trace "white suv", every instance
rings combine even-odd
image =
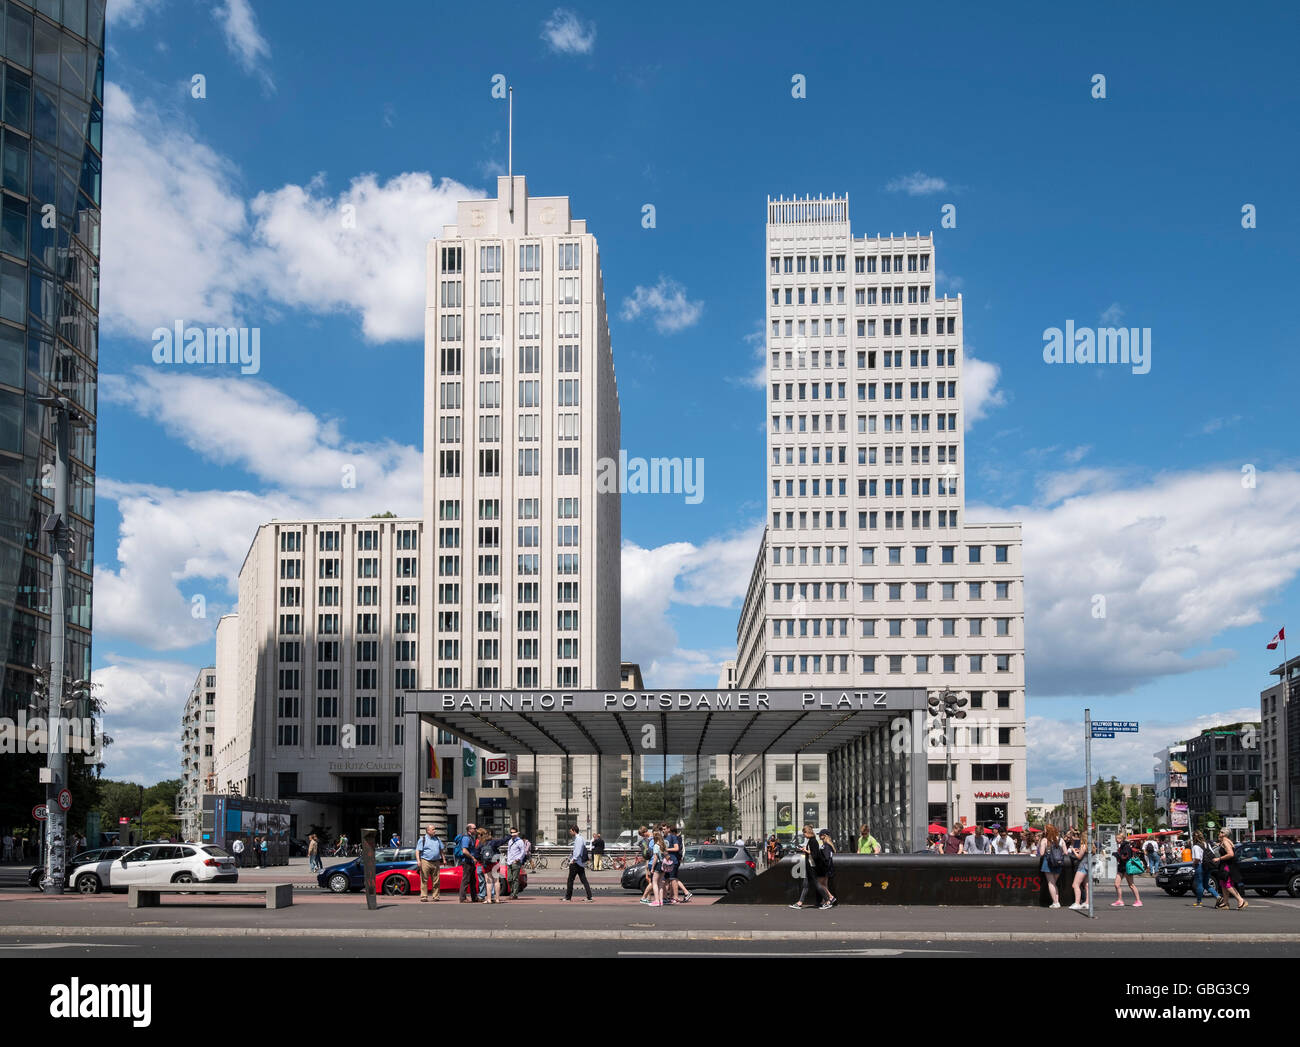
[[[132,884],[237,882],[238,874],[233,856],[215,845],[183,844],[149,844],[129,850],[118,859],[85,864],[74,869],[68,881],[80,893],[93,894],[103,890],[125,890]]]

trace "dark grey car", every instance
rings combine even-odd
[[[684,849],[679,877],[688,890],[719,890],[734,891],[756,876],[755,862],[745,847],[732,844],[705,844],[689,846]],[[626,890],[641,892],[645,886],[645,862],[627,867],[622,875],[621,886]]]

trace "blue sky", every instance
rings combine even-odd
[[[1293,395],[1299,377],[1290,307],[1296,279],[1294,9],[1264,5],[1230,33],[1210,3],[1146,10],[1104,5],[1071,16],[1029,5],[805,8],[756,3],[734,12],[667,3],[649,11],[502,3],[492,9],[395,2],[382,19],[330,0],[305,8],[256,0],[120,0],[108,28],[95,664],[113,715],[109,773],[149,780],[176,773],[179,706],[198,666],[210,660],[215,619],[234,605],[233,581],[257,523],[275,516],[418,511],[423,250],[460,198],[492,191],[505,162],[506,104],[491,97],[496,73],[516,87],[515,167],[536,194],[567,195],[600,243],[622,407],[623,444],[631,454],[704,457],[705,500],[627,495],[624,504],[624,656],[640,660],[650,685],[711,684],[734,643],[737,610],[755,553],[765,491],[760,367],[766,195],[849,193],[854,233],[935,232],[939,293],[964,295],[969,519],[1024,520],[1031,794],[1053,797],[1077,779],[1080,710],[1142,720],[1145,730],[1094,755],[1100,773],[1149,781],[1152,751],[1200,727],[1256,709],[1272,661],[1263,646],[1297,606],[1300,524]],[[261,373],[153,365],[149,331],[177,320],[261,327]],[[1151,328],[1152,370],[1044,364],[1043,331],[1067,323]],[[340,489],[339,469],[357,464],[358,488]],[[338,208],[351,203],[358,226],[343,232]],[[943,206],[956,206],[956,228],[939,227]],[[656,228],[642,228],[642,205],[655,206]],[[1241,226],[1245,204],[1256,207],[1256,229]],[[792,98],[793,76],[806,77],[806,98]],[[1106,619],[1091,615],[1096,594],[1107,597]]]

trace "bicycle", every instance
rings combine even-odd
[[[547,869],[548,863],[546,857],[542,855],[534,854],[528,857],[524,864],[524,868],[528,871],[535,871]]]

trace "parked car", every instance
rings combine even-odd
[[[100,858],[74,867],[69,877],[70,884],[81,893],[93,894],[103,890],[125,891],[133,884],[236,882],[238,875],[233,856],[213,844],[151,844],[129,849],[118,858]]]
[[[78,854],[65,863],[65,888],[70,886],[72,871],[82,865],[97,862],[103,860],[112,860],[121,856],[129,848],[118,846],[113,846],[102,848],[92,849]],[[28,881],[30,887],[39,891],[43,891],[44,865],[34,867],[29,870]]]
[[[1263,897],[1272,897],[1285,888],[1292,897],[1300,897],[1300,849],[1294,845],[1268,841],[1241,842],[1235,846],[1241,883],[1237,885],[1240,890],[1253,890]],[[1156,885],[1171,895],[1183,895],[1192,889],[1194,868],[1194,863],[1176,863],[1159,867],[1156,878]]]
[[[376,872],[376,890],[387,895],[403,895],[420,892],[420,887],[418,867],[414,869],[394,868],[381,873]],[[458,894],[463,876],[463,866],[457,865],[442,865],[439,870],[439,891]],[[511,893],[507,877],[501,876],[499,880],[501,894],[508,897]],[[521,869],[519,874],[520,894],[528,885],[528,877],[526,872]],[[483,866],[480,862],[476,866],[476,873],[481,873]]]
[[[678,877],[689,890],[723,890],[731,892],[743,886],[756,875],[755,863],[746,848],[737,845],[723,844],[685,847]],[[639,862],[624,870],[620,885],[626,890],[641,892],[645,885],[645,863]]]
[[[361,890],[364,886],[364,866],[362,857],[356,857],[344,862],[326,867],[317,877],[318,886],[338,893]],[[381,874],[397,869],[417,870],[415,848],[403,848],[397,849],[385,848],[375,850],[375,867],[377,879]]]

